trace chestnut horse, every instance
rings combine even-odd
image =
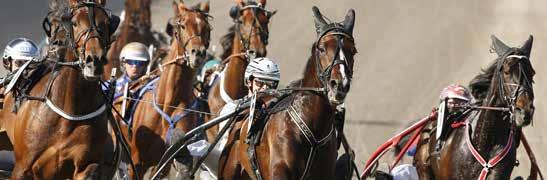
[[[422,134],[414,162],[417,167],[420,179],[509,179],[516,162],[516,157],[520,136],[520,129],[532,121],[534,110],[533,77],[535,73],[530,60],[530,54],[533,40],[532,36],[519,48],[506,46],[503,42],[492,36],[493,44],[493,49],[499,57],[485,70],[471,81],[470,86],[472,93],[482,106],[478,108],[469,108],[470,114],[464,120],[465,124],[461,127],[453,129],[451,133],[446,138],[445,143],[437,153],[435,147],[436,141],[435,136],[425,138],[429,134]]]
[[[247,129],[250,125],[248,119],[231,129],[228,142],[223,152],[220,162],[220,179],[335,179],[335,167],[337,155],[337,144],[335,140],[334,114],[336,106],[343,103],[349,90],[353,71],[354,57],[356,50],[352,33],[354,24],[355,13],[353,9],[349,10],[343,23],[327,23],[317,8],[313,7],[315,18],[315,23],[318,39],[312,46],[311,55],[307,63],[302,80],[294,87],[289,89],[293,91],[280,100],[268,113],[265,120],[253,121],[252,125],[264,130],[257,132],[256,139],[248,139]]]
[[[244,2],[241,0],[236,0],[236,5],[230,9],[230,15],[234,21],[234,25],[229,28],[229,33],[222,37],[220,41],[224,49],[221,58],[226,61],[226,64],[219,81],[215,82],[212,86],[209,93],[208,100],[209,111],[214,115],[218,115],[223,107],[227,103],[233,103],[233,101],[242,97],[247,94],[247,89],[244,85],[244,72],[249,62],[249,58],[254,57],[264,57],[267,53],[266,47],[268,40],[269,31],[268,26],[270,19],[276,12],[265,10],[266,0],[259,0],[258,3],[253,1]],[[218,126],[207,130],[207,137],[211,143],[218,132]],[[211,118],[209,116],[206,121]]]
[[[150,45],[152,44],[157,47],[159,44],[156,40],[151,30],[151,0],[127,0],[125,3],[125,10],[124,21],[120,23],[119,32],[116,39],[109,50],[107,55],[109,62],[105,66],[105,73],[103,74],[103,78],[106,79],[110,78],[111,68],[120,68],[120,63],[119,56],[122,48],[127,44],[131,42],[140,42],[146,45]]]
[[[193,93],[193,78],[198,65],[204,60],[209,43],[209,39],[211,28],[208,22],[209,3],[201,3],[194,7],[188,7],[182,2],[173,1],[174,18],[171,20],[174,40],[172,41],[170,51],[164,60],[163,65],[163,70],[159,77],[153,85],[142,97],[141,101],[137,105],[132,120],[132,136],[130,143],[132,154],[132,159],[136,166],[137,170],[137,174],[130,172],[134,176],[139,176],[142,180],[145,173],[156,166],[169,143],[174,141],[183,134],[197,125],[198,115],[187,110],[190,109],[196,109],[195,105],[197,101]],[[185,160],[189,159],[190,155],[185,155]],[[188,166],[191,164],[182,164]],[[183,175],[187,172],[182,172]]]
[[[112,177],[115,164],[112,157],[114,146],[110,140],[105,110],[105,103],[98,81],[102,75],[106,52],[110,43],[111,29],[115,29],[118,23],[112,23],[110,14],[104,7],[106,1],[100,0],[95,2],[71,0],[57,0],[50,3],[50,12],[44,23],[49,25],[46,32],[53,47],[65,49],[51,49],[47,59],[39,64],[48,73],[37,78],[34,85],[27,92],[18,88],[9,92],[5,103],[9,107],[18,107],[16,113],[10,108],[3,109],[0,113],[0,117],[4,122],[4,126],[13,145],[16,162],[12,175],[12,179],[107,179]],[[52,52],[62,53],[56,56]]]

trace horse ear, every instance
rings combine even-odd
[[[531,52],[532,48],[533,41],[533,37],[531,34],[528,39],[525,41],[520,49],[524,52],[527,57],[530,57]]]
[[[497,56],[501,56],[505,53],[510,50],[510,47],[509,47],[495,36],[493,35],[491,36],[492,42],[492,49],[499,55]]]
[[[211,2],[207,1],[201,4],[201,9],[200,7],[201,11],[206,12],[208,13],[210,9],[210,3]]]
[[[187,8],[185,4],[184,4],[182,0],[178,0],[181,2],[177,2],[177,0],[174,0],[173,3],[173,7],[174,15],[177,16],[179,16],[177,15],[184,13],[182,12],[187,10]]]
[[[242,7],[246,6],[245,5],[244,1],[242,0],[235,0],[235,1],[237,5],[237,6]]]
[[[71,6],[76,6],[74,5],[78,4],[79,0],[69,0],[69,2]]]
[[[314,20],[317,34],[319,35],[321,33],[323,26],[327,25],[326,21],[324,20],[323,16],[319,10],[315,5],[314,7],[313,5],[312,10],[314,14]]]
[[[259,6],[263,8],[265,7],[267,2],[266,1],[268,0],[258,0]]]
[[[177,0],[174,0],[172,4],[173,11],[175,16],[177,16],[179,13],[180,15],[178,7],[179,2],[178,4]]]
[[[267,11],[266,15],[268,19],[269,19],[278,12],[276,11],[278,10],[275,10],[271,11]]]
[[[104,7],[106,4],[106,0],[98,0],[99,5],[100,4]]]
[[[352,35],[353,33],[355,18],[355,13],[354,9],[350,9],[347,14],[344,21],[344,30]]]

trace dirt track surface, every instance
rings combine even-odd
[[[546,171],[547,134],[543,129],[547,124],[545,107],[547,99],[546,53],[543,49],[547,48],[547,25],[544,21],[547,17],[547,2],[539,0],[520,1],[498,0],[483,0],[437,1],[439,0],[409,1],[387,0],[381,1],[359,0],[300,1],[286,0],[271,1],[267,5],[268,9],[278,9],[270,25],[270,43],[268,47],[269,55],[280,62],[282,74],[282,84],[298,78],[302,75],[303,67],[310,53],[310,47],[316,37],[312,16],[311,7],[316,4],[326,16],[335,21],[341,21],[349,8],[356,9],[356,21],[354,33],[359,53],[356,55],[355,72],[351,91],[347,99],[348,118],[345,130],[357,154],[357,163],[361,171],[366,160],[380,144],[399,131],[410,121],[425,116],[437,102],[438,94],[442,87],[452,82],[457,82],[465,85],[497,56],[489,52],[491,34],[496,35],[510,46],[520,46],[527,38],[530,33],[535,36],[531,59],[536,72],[534,89],[536,110],[534,124],[524,130],[536,154],[542,170]],[[19,32],[36,40],[43,35],[39,22],[45,13],[45,1],[8,0],[11,4],[2,5],[0,18],[4,24],[0,28],[0,44],[4,45]],[[219,37],[225,33],[232,22],[228,15],[228,10],[234,3],[228,0],[215,0],[210,2],[213,19],[212,43],[218,45]],[[154,29],[163,30],[168,17],[172,17],[171,0],[154,1],[153,12]],[[529,168],[529,161],[520,147],[518,158],[521,164],[515,168],[513,175],[527,175]],[[20,13],[23,4],[27,5],[25,12],[30,11],[32,15]],[[115,3],[118,10],[122,3],[118,1],[110,1]],[[188,5],[196,2],[187,0]]]

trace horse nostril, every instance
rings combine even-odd
[[[329,83],[330,86],[334,88],[337,87],[337,81],[335,80],[330,80]]]
[[[93,60],[92,56],[87,56],[86,61],[84,62],[89,63],[93,61]]]

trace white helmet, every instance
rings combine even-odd
[[[10,59],[25,60],[31,60],[36,59],[40,56],[40,52],[38,46],[32,41],[28,39],[24,38],[16,38],[7,44],[3,54],[3,58],[5,59],[12,58]]]
[[[251,76],[254,78],[258,78],[262,79],[271,80],[277,82],[280,80],[280,73],[278,64],[274,61],[268,58],[264,57],[259,57],[261,58],[256,58],[252,60],[246,68],[244,78],[245,76],[245,85],[246,84],[249,79],[250,81]]]
[[[150,57],[148,52],[148,48],[143,44],[138,42],[133,42],[126,44],[121,51],[120,55],[120,59],[122,62],[128,60],[145,61],[149,61]]]

